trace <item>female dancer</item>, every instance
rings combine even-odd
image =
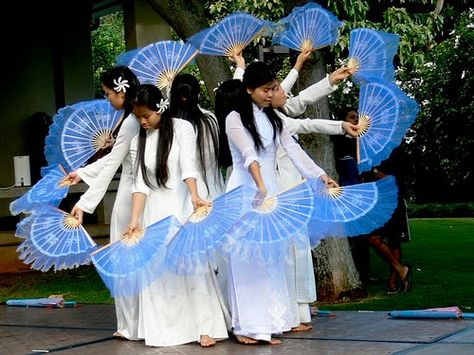
[[[265,63],[255,62],[248,66],[244,74],[242,89],[239,95],[241,101],[236,110],[228,115],[225,123],[233,164],[233,169],[226,188],[228,191],[242,184],[256,187],[263,196],[276,194],[278,191],[275,166],[276,150],[279,144],[283,146],[303,176],[319,178],[328,185],[337,186],[307,155],[294,140],[284,126],[282,121],[271,106],[272,96],[279,86],[275,75]],[[291,305],[287,287],[286,270],[287,266],[285,260],[277,260],[268,268],[255,268],[255,263],[242,260],[239,255],[231,254],[229,260],[228,284],[229,300],[231,308],[233,331],[240,343],[251,344],[263,340],[273,344],[281,343],[278,339],[273,339],[271,335],[290,330],[292,323]]]
[[[199,193],[207,200],[212,200],[223,192],[223,178],[218,166],[219,138],[219,129],[215,115],[211,112],[203,109],[199,106],[199,100],[200,88],[198,80],[192,74],[179,74],[173,81],[170,93],[170,108],[171,116],[184,119],[192,124],[197,135],[196,148],[199,175],[197,181]]]
[[[193,209],[205,204],[198,194],[196,180],[197,175],[195,154],[196,138],[192,125],[187,121],[171,117],[165,101],[159,89],[152,85],[142,85],[138,90],[133,112],[141,124],[140,132],[132,141],[130,151],[137,170],[132,192],[132,213],[127,233],[132,233],[171,215],[184,222],[191,213]],[[197,276],[178,275],[168,272],[163,274],[139,295],[140,301],[139,337],[144,338],[147,345],[154,346],[172,346],[197,341],[204,347],[215,345],[217,339],[227,339],[227,329],[219,298],[219,292],[214,283],[212,271],[209,267],[204,273]]]
[[[109,185],[121,165],[122,169],[119,184],[111,216],[110,229],[110,242],[120,239],[130,217],[131,192],[132,180],[132,165],[129,151],[131,139],[138,133],[139,125],[132,112],[135,95],[139,82],[135,75],[129,68],[122,66],[117,66],[106,71],[102,76],[102,87],[105,96],[116,110],[124,110],[124,115],[114,144],[110,153],[93,163],[70,173],[67,178],[75,183],[82,180],[89,185],[88,189],[80,198],[70,213],[82,222],[84,212],[93,213],[105,194]],[[132,297],[115,298],[117,322],[117,330],[113,335],[131,340],[137,340],[138,312],[138,303],[136,298]]]

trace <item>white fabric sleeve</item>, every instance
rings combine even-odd
[[[298,78],[299,74],[299,72],[295,69],[291,69],[287,76],[285,78],[280,84],[280,86],[284,89],[286,93],[289,93],[296,82]]]
[[[303,177],[307,179],[311,177],[317,178],[323,174],[325,174],[324,170],[319,167],[306,153],[301,147],[293,138],[290,134],[285,125],[280,135],[281,144],[284,149],[299,172]]]
[[[137,134],[132,140],[130,146],[130,153],[134,176],[132,188],[131,193],[142,193],[148,196],[150,189],[146,184],[143,178],[141,166],[136,166],[138,163],[138,140],[139,136]]]
[[[289,93],[295,84],[298,79],[299,74],[300,75],[296,69],[291,69],[287,76],[286,77],[280,84],[280,85],[286,93]]]
[[[243,76],[245,72],[246,71],[242,68],[237,67],[234,72],[233,79],[241,80],[241,81],[243,80]]]
[[[79,208],[88,213],[93,213],[95,209],[104,196],[112,179],[125,158],[129,154],[130,142],[137,132],[137,123],[133,115],[129,115],[125,120],[122,125],[111,152],[107,156],[105,163],[100,172],[91,184],[88,190],[84,193],[76,204]]]
[[[326,119],[312,119],[308,118],[304,119],[298,119],[287,117],[284,120],[285,125],[288,129],[291,135],[300,134],[307,134],[314,133],[334,135],[341,135],[345,133],[342,127],[342,121],[338,121]]]
[[[306,108],[310,105],[315,103],[322,98],[332,93],[337,89],[337,85],[330,85],[329,80],[329,75],[326,75],[326,77],[316,83],[301,91],[300,91],[299,95],[288,99],[286,103],[283,107],[284,112],[291,117],[295,117],[300,115],[305,112]]]
[[[235,145],[241,154],[244,160],[244,166],[247,170],[252,162],[257,161],[261,166],[261,163],[258,157],[253,140],[243,125],[240,116],[237,112],[233,111],[226,117],[225,127],[226,133],[229,140],[233,145]]]
[[[104,168],[109,157],[110,153],[92,163],[87,165],[87,166],[77,169],[76,171],[79,176],[86,184],[90,186],[94,184],[95,180],[100,173]]]
[[[179,149],[179,161],[181,169],[182,175],[182,180],[189,178],[197,178],[198,174],[196,166],[196,134],[193,127],[191,123],[180,119],[180,127],[177,139],[178,139]]]

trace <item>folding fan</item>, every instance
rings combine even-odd
[[[349,51],[349,58],[347,66],[356,70],[352,75],[352,80],[356,83],[360,84],[364,82],[369,82],[375,80],[379,80],[394,81],[395,76],[394,71],[393,58],[397,52],[400,40],[399,35],[378,30],[363,28],[355,29],[350,32]]]
[[[316,246],[322,238],[329,236],[336,236],[343,237],[367,234],[384,225],[391,217],[397,206],[398,196],[398,190],[394,176],[389,176],[374,182],[328,188],[320,181],[313,182],[312,186],[315,193],[314,200],[314,209],[308,227],[311,245]]]
[[[61,201],[68,193],[70,182],[65,180],[67,175],[64,169],[61,165],[56,165],[50,169],[48,174],[41,179],[29,190],[21,197],[10,203],[10,211],[13,216],[23,212],[30,212],[35,205],[45,203],[57,207]]]
[[[172,82],[175,77],[198,53],[198,49],[191,45],[182,42],[174,41],[161,41],[147,45],[138,51],[133,57],[130,62],[129,67],[136,75],[141,84],[147,83],[155,85],[161,90],[170,87]]]
[[[419,106],[416,101],[408,96],[394,83],[379,81],[374,81],[362,85],[360,89],[359,100],[359,123],[357,151],[358,157],[358,167],[360,172],[369,170],[374,166],[378,165],[389,156],[392,150],[399,145],[410,127],[414,122],[419,111]]]
[[[33,214],[30,214],[21,219],[21,221],[17,223],[15,232],[15,236],[22,239],[25,239],[29,237],[31,230],[31,225],[35,217]]]
[[[193,213],[185,224],[179,230],[168,246],[166,260],[169,269],[178,274],[186,274],[199,273],[207,267],[209,261],[215,254],[225,241],[226,233],[232,226],[245,212],[251,208],[251,203],[257,192],[256,190],[250,187],[242,185],[234,189],[215,198],[210,205],[200,207]]]
[[[135,55],[139,52],[141,48],[136,48],[138,49],[134,49],[127,51],[123,52],[118,55],[115,60],[115,65],[118,66],[128,66]]]
[[[265,199],[243,215],[226,234],[226,243],[223,250],[247,261],[256,259],[259,263],[265,264],[286,255],[288,242],[302,230],[306,228],[313,211],[314,203],[313,192],[309,180],[301,183],[292,188]]]
[[[198,48],[201,54],[219,56],[232,56],[239,53],[258,35],[269,26],[269,22],[258,18],[245,12],[238,11],[227,16],[214,25],[188,38],[186,42],[191,44]]]
[[[147,227],[144,231],[122,237],[120,240],[110,243],[95,251],[91,255],[92,262],[113,297],[130,296],[138,294],[165,271],[164,259],[166,254],[166,246],[181,226],[175,217],[170,216]]]
[[[58,110],[58,111],[53,117],[53,123],[49,129],[48,135],[45,140],[44,154],[49,166],[41,168],[41,175],[44,176],[53,168],[58,164],[62,165],[68,173],[73,170],[68,164],[64,157],[61,147],[61,137],[65,123],[74,111],[90,102],[88,101],[84,101],[72,105],[68,105]]]
[[[75,110],[65,122],[61,135],[61,148],[65,159],[70,168],[74,170],[82,166],[98,151],[106,145],[108,139],[111,135],[123,116],[123,110],[117,110],[112,106],[108,100],[103,99],[101,100],[93,100]]]
[[[273,44],[279,44],[298,51],[304,52],[304,51],[317,49],[335,44],[339,36],[339,28],[343,27],[343,22],[339,21],[337,17],[329,11],[314,3],[309,3],[304,6],[295,8],[290,15],[279,21],[274,32],[272,39]]]
[[[33,269],[40,270],[44,272],[48,271],[53,266],[55,271],[66,269],[74,268],[90,262],[89,255],[96,245],[82,225],[80,225],[77,219],[71,215],[54,207],[43,205],[40,211],[33,212],[34,217],[29,228],[29,234],[17,250],[21,253],[19,257],[26,264],[30,264]]]

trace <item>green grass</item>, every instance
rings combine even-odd
[[[379,310],[418,309],[436,307],[457,306],[466,312],[474,312],[474,218],[450,219],[416,219],[410,220],[412,241],[402,244],[402,262],[412,264],[413,289],[408,293],[391,296],[385,295],[389,271],[388,267],[380,257],[371,250],[370,261],[370,277],[379,280],[368,286],[368,297],[357,301],[324,304],[319,301],[316,305],[322,309],[341,310]]]
[[[412,236],[411,242],[402,244],[403,261],[411,264],[413,268],[413,288],[409,293],[392,296],[385,296],[386,281],[390,271],[378,255],[371,253],[370,277],[379,280],[368,287],[369,295],[366,299],[326,304],[317,301],[316,305],[322,309],[341,310],[378,310],[417,309],[433,307],[456,306],[467,312],[474,312],[474,218],[456,219],[415,219],[410,221]],[[93,266],[84,266],[77,269],[58,272],[50,272],[46,273],[32,272],[9,275],[0,275],[0,302],[15,298],[29,298],[46,297],[52,294],[65,294],[66,300],[74,300],[79,303],[114,303]]]

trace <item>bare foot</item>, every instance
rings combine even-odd
[[[300,323],[298,326],[291,329],[291,332],[301,332],[308,331],[312,329],[312,325],[308,324],[306,324]]]
[[[124,336],[118,331],[117,331],[113,333],[113,336],[120,339],[129,340]]]
[[[259,342],[255,339],[243,336],[237,335],[236,334],[236,339],[237,339],[239,343],[244,344],[256,344]]]
[[[282,341],[278,339],[272,338],[271,338],[269,342],[270,345],[278,345],[282,343]]]
[[[200,346],[203,347],[210,347],[215,345],[216,343],[215,339],[207,335],[201,335],[200,338]]]

